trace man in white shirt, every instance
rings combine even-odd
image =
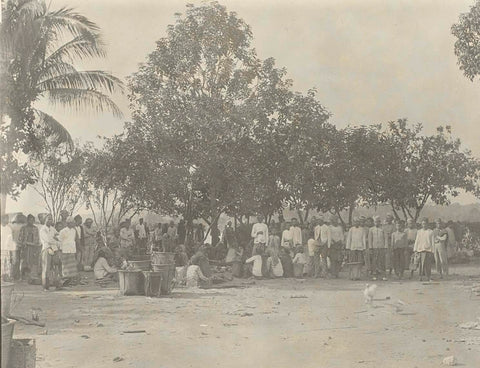
[[[72,217],[68,217],[66,221],[68,225],[60,231],[59,236],[61,254],[62,268],[62,276],[68,280],[70,280],[78,275],[77,263],[76,258],[76,254],[77,232],[75,226],[76,225],[74,220]]]
[[[417,231],[417,235],[414,247],[414,251],[416,254],[417,261],[420,266],[420,281],[423,281],[423,276],[427,276],[427,280],[431,282],[431,266],[433,261],[434,255],[433,257],[434,246],[433,231],[429,227],[428,223],[428,219],[424,218],[421,223],[422,227],[421,229]]]
[[[143,218],[139,218],[139,222],[136,226],[135,230],[137,238],[137,244],[138,250],[139,252],[144,254],[146,253],[147,245],[147,237],[148,239],[147,229],[145,224]]]
[[[290,230],[292,238],[292,242],[294,249],[298,248],[303,246],[302,237],[302,230],[298,223],[298,220],[295,218],[292,219],[292,224],[290,228]]]
[[[262,214],[257,217],[258,222],[253,225],[251,233],[251,236],[253,240],[253,245],[252,254],[256,254],[256,249],[261,248],[262,249],[261,254],[265,251],[266,245],[269,235],[268,231],[268,227],[265,223]]]
[[[52,281],[57,288],[59,287],[58,283],[59,279],[59,265],[54,265],[53,262],[54,253],[59,251],[58,246],[57,233],[53,225],[53,219],[51,215],[48,215],[45,219],[45,224],[40,227],[39,234],[40,241],[42,248],[41,254],[42,268],[42,284],[44,291],[48,291],[50,281]]]
[[[330,267],[330,273],[334,278],[338,278],[338,276],[343,258],[342,253],[345,243],[345,236],[343,228],[338,222],[337,216],[332,216],[331,221],[330,219],[331,224],[328,231],[328,256],[330,259],[331,264]]]
[[[8,215],[3,215],[1,218],[1,272],[2,278],[13,279],[13,266],[15,262],[16,252],[16,246],[13,240],[12,230],[8,223],[9,223],[9,219]]]
[[[119,251],[121,256],[128,258],[129,255],[133,252],[134,248],[134,242],[135,238],[133,229],[131,228],[131,224],[129,219],[127,219],[123,224],[120,230],[120,247]]]
[[[378,276],[381,274],[383,281],[387,281],[386,274],[386,264],[387,240],[385,232],[381,224],[381,220],[379,216],[374,216],[374,226],[370,228],[368,238],[368,247],[372,253],[372,266],[373,280],[376,281]]]
[[[314,229],[314,238],[319,245],[317,249],[317,254],[315,258],[316,261],[315,266],[315,277],[318,277],[322,275],[326,277],[327,271],[327,265],[328,243],[328,235],[329,225],[323,220],[322,216],[318,221],[318,223]]]

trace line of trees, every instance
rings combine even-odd
[[[99,89],[110,93],[122,83],[114,77],[104,72],[78,72],[63,58],[99,56],[103,53],[97,26],[68,8],[53,12],[42,6],[30,15],[32,0],[10,0],[8,4],[18,4],[6,13],[12,17],[22,15],[20,25],[33,21],[45,28],[45,38],[65,26],[75,37],[56,51],[43,48],[37,63],[49,65],[34,82],[46,86],[23,103],[26,107],[15,110],[11,100],[2,100],[2,115],[5,108],[9,116],[27,114],[21,119],[2,127],[0,139],[8,141],[10,149],[2,149],[2,193],[16,194],[27,185],[32,185],[42,197],[49,212],[57,216],[62,208],[72,212],[84,204],[92,211],[92,216],[105,235],[125,217],[131,217],[143,210],[184,217],[189,239],[194,219],[202,219],[214,227],[222,213],[242,222],[259,212],[268,219],[286,207],[297,210],[300,221],[307,221],[312,210],[338,215],[343,223],[351,223],[356,206],[389,205],[396,217],[418,219],[426,203],[446,204],[462,190],[480,195],[480,164],[452,133],[449,126],[439,127],[433,135],[424,134],[421,125],[408,123],[406,119],[370,125],[349,126],[341,130],[329,122],[330,112],[319,102],[315,88],[303,93],[295,92],[284,68],[277,67],[273,58],[260,59],[252,46],[252,33],[249,26],[235,14],[217,3],[198,6],[188,5],[184,15],[177,14],[175,24],[168,27],[167,36],[159,40],[155,49],[128,81],[132,121],[125,124],[122,134],[104,139],[101,147],[77,144],[51,119],[32,120],[32,104],[39,95],[60,92],[66,95],[52,100],[74,107],[92,105],[98,109],[106,108],[118,113],[115,106]],[[7,72],[11,73],[2,88],[10,88],[12,97],[26,86],[16,77],[18,61],[24,59],[21,48],[9,61]],[[19,152],[28,153],[29,161],[23,164],[16,157]],[[7,35],[9,28],[2,28],[2,36]]]

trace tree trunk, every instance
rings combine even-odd
[[[1,195],[1,210],[0,212],[2,216],[5,214],[6,214],[6,208],[7,194],[2,192]]]
[[[355,205],[353,204],[349,206],[348,219],[349,226],[352,226],[353,218],[353,212],[355,208]]]

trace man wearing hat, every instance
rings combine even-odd
[[[60,215],[60,219],[55,226],[57,231],[60,232],[63,228],[67,227],[67,219],[70,215],[70,214],[67,210],[63,209],[62,209],[59,214]]]
[[[82,264],[85,271],[91,270],[93,266],[94,257],[96,246],[96,238],[97,232],[96,228],[92,226],[94,221],[90,218],[87,218],[84,223],[83,230],[84,239],[84,243],[82,259]]]
[[[77,232],[75,228],[75,221],[70,215],[66,220],[67,226],[59,232],[59,236],[61,256],[62,268],[62,275],[65,280],[70,281],[78,275],[77,262],[76,258],[76,254]]]

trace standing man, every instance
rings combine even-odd
[[[360,220],[356,218],[353,221],[353,226],[349,230],[347,235],[346,248],[348,254],[348,258],[349,262],[363,262],[364,258],[364,252],[366,248],[367,238],[363,228],[360,225]]]
[[[42,265],[42,269],[41,273],[43,290],[48,292],[51,281],[58,289],[60,286],[59,282],[60,280],[60,264],[54,264],[54,258],[56,251],[59,258],[59,252],[57,236],[58,235],[53,225],[53,219],[51,215],[47,215],[45,219],[45,224],[40,227],[39,236],[42,247],[41,255]]]
[[[298,221],[296,218],[292,218],[292,224],[290,228],[290,232],[292,237],[292,241],[293,249],[296,251],[298,247],[303,247],[302,236],[302,230],[298,223]]]
[[[258,214],[257,219],[258,222],[253,225],[251,233],[251,237],[253,240],[253,247],[252,254],[264,254],[266,246],[269,235],[268,227],[264,221],[264,217]],[[256,252],[257,248],[261,249],[261,253]]]
[[[443,221],[439,218],[435,221],[436,227],[433,231],[432,235],[434,244],[434,256],[436,267],[437,272],[439,273],[442,279],[444,274],[448,277],[448,258],[447,251],[448,237],[448,233],[444,226]]]
[[[126,219],[121,227],[120,232],[120,255],[127,258],[133,253],[134,247],[135,238],[133,229],[131,228],[131,224],[130,219]]]
[[[8,215],[2,215],[1,218],[1,275],[2,281],[8,281],[13,280],[13,265],[15,260],[16,252],[15,254],[16,249],[15,244],[13,241],[12,229],[9,225],[9,219]]]
[[[446,231],[447,229],[448,239],[447,254],[448,258],[451,258],[456,250],[457,245],[456,243],[456,239],[454,227],[454,224],[450,219],[447,224]]]
[[[392,275],[393,265],[393,250],[391,241],[392,239],[391,235],[395,232],[395,224],[393,223],[394,217],[392,214],[388,214],[386,217],[385,223],[383,227],[383,228],[386,238],[387,245],[386,256],[385,264],[390,276]]]
[[[185,220],[181,219],[178,224],[177,230],[178,238],[178,243],[181,245],[185,244],[186,232]]]
[[[374,226],[372,217],[365,218],[364,216],[361,216],[360,219],[361,226],[365,234],[366,240],[366,249],[364,253],[364,259],[367,277],[372,274],[372,252],[369,246],[368,240],[370,228]]]
[[[81,216],[79,215],[74,216],[76,235],[76,257],[78,266],[81,271],[83,268],[83,263],[82,261],[84,249],[84,229],[82,224],[83,220]]]
[[[282,229],[283,229],[282,233],[281,242],[281,247],[285,249],[287,253],[291,255],[292,257],[293,252],[292,247],[293,249],[293,241],[292,234],[290,228],[290,223],[288,222],[283,222],[282,225]]]
[[[59,234],[62,268],[62,276],[66,282],[71,282],[78,274],[76,253],[78,240],[77,239],[77,232],[75,227],[76,223],[72,217],[68,217],[66,221],[67,221],[67,227],[61,230]]]
[[[39,275],[39,263],[41,247],[40,245],[39,232],[38,228],[34,225],[35,221],[35,217],[30,214],[27,217],[27,223],[20,230],[18,241],[20,252],[21,261],[20,262],[20,271],[22,279],[30,279],[31,276]]]
[[[405,249],[405,266],[408,270],[413,263],[412,257],[414,245],[416,240],[417,232],[417,226],[414,220],[410,218],[407,221],[407,229],[405,230],[407,237],[407,242],[408,246]]]
[[[379,216],[374,216],[374,226],[370,228],[369,232],[368,245],[372,253],[372,260],[373,280],[375,281],[380,274],[382,277],[383,281],[387,281],[386,274],[385,264],[387,248],[387,242],[386,235],[381,225],[381,220]]]
[[[69,213],[67,210],[64,209],[60,211],[60,221],[57,222],[56,227],[56,231],[58,232],[62,230],[63,228],[67,227],[67,221],[66,221],[70,214]]]
[[[330,271],[331,275],[335,278],[338,278],[339,273],[343,257],[343,250],[345,246],[345,236],[343,228],[338,222],[337,216],[332,216],[328,232],[328,256],[330,259],[331,264]]]
[[[327,266],[328,244],[328,238],[329,224],[325,223],[323,218],[321,217],[318,222],[314,229],[314,238],[318,245],[317,250],[315,256],[315,277],[325,276],[327,273]]]
[[[238,248],[238,243],[236,237],[235,231],[232,226],[232,222],[228,221],[226,226],[222,234],[221,242],[222,242],[224,246],[227,250],[225,261],[228,264],[230,264],[237,258],[236,255]]]
[[[137,242],[137,250],[138,254],[145,254],[146,252],[147,247],[148,231],[143,218],[139,218],[139,222],[136,226],[135,231]]]
[[[91,218],[87,218],[84,223],[83,229],[84,237],[84,244],[82,260],[82,264],[84,269],[89,271],[93,268],[94,256],[96,248],[96,241],[97,229],[91,225],[93,225],[93,221]]]
[[[422,281],[424,275],[426,276],[428,281],[431,281],[431,265],[434,258],[433,253],[433,233],[431,229],[429,229],[428,223],[428,219],[424,218],[421,223],[422,227],[417,233],[416,242],[415,240],[414,250],[418,255],[417,259],[419,260],[420,266],[420,281]]]

